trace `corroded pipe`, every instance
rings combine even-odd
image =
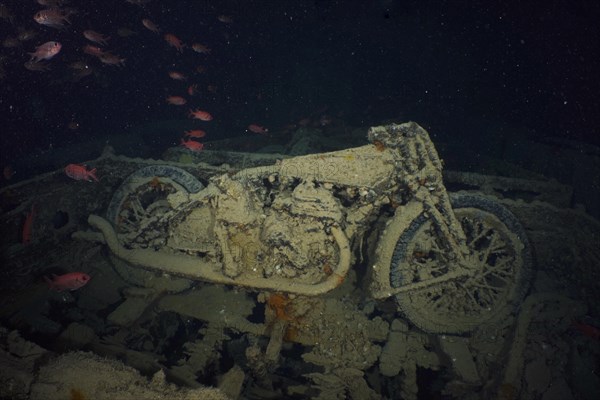
[[[325,293],[340,285],[348,272],[351,262],[351,256],[349,242],[343,230],[337,227],[332,227],[331,232],[339,248],[339,259],[337,267],[329,277],[322,282],[314,284],[298,283],[290,279],[284,279],[273,277],[266,278],[242,274],[234,279],[228,277],[222,274],[222,264],[204,260],[196,257],[174,254],[168,254],[157,251],[145,249],[126,249],[119,242],[113,227],[106,219],[96,215],[89,215],[88,223],[100,231],[111,251],[118,257],[129,263],[151,270],[176,275],[195,280],[203,280],[216,283],[236,285],[257,289],[308,295],[317,295]]]

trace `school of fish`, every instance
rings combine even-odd
[[[90,10],[74,8],[76,2],[64,0],[35,0],[38,9],[28,15],[18,15],[18,9],[3,5],[1,18],[14,28],[14,33],[5,37],[2,43],[6,49],[24,49],[28,59],[22,60],[24,68],[35,73],[54,73],[56,64],[63,62],[71,72],[73,82],[85,82],[111,72],[110,67],[128,68],[128,60],[112,49],[116,48],[123,49],[123,40],[134,41],[138,43],[127,42],[129,46],[167,53],[171,62],[163,73],[171,79],[172,84],[166,84],[164,95],[159,95],[158,103],[162,103],[174,112],[192,119],[204,133],[201,137],[182,135],[180,145],[191,151],[197,152],[205,148],[203,141],[210,137],[210,124],[215,118],[210,106],[221,94],[219,86],[207,81],[213,54],[222,55],[220,51],[223,44],[227,44],[235,26],[233,16],[214,12],[206,17],[213,19],[217,31],[221,33],[223,43],[204,43],[206,21],[191,33],[189,29],[179,31],[179,22],[169,20],[168,12],[156,11],[160,3],[155,0],[122,0],[123,8],[116,7],[114,11],[131,15],[130,26],[120,27],[89,21]],[[269,129],[255,121],[240,121],[239,131],[270,137]],[[64,128],[75,131],[80,128],[78,121],[70,115],[65,117]],[[291,124],[280,131],[285,134],[291,128],[303,125],[301,120],[296,124]],[[3,176],[7,180],[15,174],[5,170]],[[23,26],[15,26],[18,20],[25,21]],[[215,35],[209,35],[214,42]],[[183,60],[181,53],[187,54]],[[260,100],[261,93],[255,97]],[[11,168],[5,164],[2,168]],[[0,80],[2,75],[0,64]]]

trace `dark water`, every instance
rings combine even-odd
[[[379,0],[257,2],[253,1],[152,1],[140,7],[121,0],[71,2],[62,7],[74,7],[71,23],[60,29],[38,25],[32,16],[43,7],[32,1],[3,0],[12,17],[0,21],[2,39],[15,38],[22,31],[33,30],[35,37],[0,49],[2,72],[0,103],[2,130],[0,137],[1,165],[12,165],[18,173],[29,168],[23,160],[74,143],[104,142],[109,136],[136,137],[121,150],[133,155],[147,151],[159,153],[167,147],[179,144],[182,129],[149,129],[157,121],[182,120],[185,127],[207,130],[206,141],[245,135],[248,124],[256,123],[277,131],[304,118],[335,118],[353,126],[377,125],[386,120],[415,120],[431,130],[434,140],[495,142],[500,135],[534,138],[557,137],[598,143],[598,61],[600,4],[593,2],[550,1],[541,5],[523,5],[516,0],[494,4],[485,1],[435,2]],[[123,67],[104,65],[95,57],[82,53],[82,47],[90,43],[81,33],[89,28],[110,37],[104,49],[126,61]],[[35,47],[51,39],[63,44],[61,52],[48,62],[49,71],[33,72],[23,67]],[[186,119],[189,108],[201,108],[215,116],[210,123]],[[187,44],[182,53],[167,44],[162,35],[171,32]],[[94,72],[78,79],[71,64],[84,61]],[[168,105],[165,100],[168,95],[182,95],[189,102],[184,106]],[[150,32],[140,23],[146,17],[161,27],[160,35]],[[199,42],[212,50],[210,54],[198,54],[190,47]],[[84,150],[63,161],[77,162],[90,158]],[[179,71],[188,77],[183,82],[170,79],[168,71]],[[194,83],[199,93],[192,97],[185,92]],[[220,22],[219,15],[229,17],[232,22]]]

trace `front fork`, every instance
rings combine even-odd
[[[428,189],[423,187],[418,192],[413,202],[399,208],[380,239],[381,248],[377,251],[376,260],[373,265],[374,279],[371,292],[374,298],[384,298],[424,288],[462,277],[472,275],[474,270],[468,260],[470,256],[470,251],[467,245],[466,236],[452,209],[448,195],[444,192],[441,196],[433,196]],[[404,284],[399,287],[392,287],[390,281],[390,271],[394,248],[401,235],[407,230],[410,223],[423,214],[431,221],[441,248],[446,252],[452,264],[450,271],[441,276],[417,282]]]

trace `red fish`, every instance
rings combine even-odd
[[[98,58],[103,64],[120,66],[124,65],[126,59],[110,53],[103,53],[98,56]]]
[[[211,114],[205,111],[199,109],[197,110],[190,110],[189,116],[194,119],[198,119],[204,121],[211,121],[213,118]]]
[[[76,12],[72,10],[61,10],[57,8],[51,8],[38,11],[33,17],[35,21],[39,24],[59,29],[64,28],[65,22],[71,24],[69,19],[70,15]]]
[[[111,38],[106,36],[105,36],[95,31],[91,30],[86,30],[83,32],[83,36],[87,39],[95,43],[102,45],[107,45],[107,40]]]
[[[171,79],[178,80],[182,81],[187,79],[185,75],[179,72],[175,71],[169,71],[169,73],[168,74]]]
[[[206,132],[202,130],[190,130],[184,132],[184,136],[186,136],[196,138],[201,138],[205,136],[206,134]]]
[[[44,279],[50,288],[58,291],[69,290],[73,291],[78,289],[82,287],[88,283],[91,278],[88,274],[81,272],[73,272],[65,274],[58,276],[53,274],[51,279],[45,276]]]
[[[103,49],[102,49],[99,47],[91,45],[88,44],[83,47],[83,52],[90,55],[97,57],[99,57],[103,55],[104,53]]]
[[[180,96],[168,96],[166,99],[167,103],[172,105],[176,105],[178,106],[183,105],[187,103],[187,100],[184,98]]]
[[[178,39],[175,35],[168,33],[164,35],[164,38],[170,46],[175,47],[179,52],[183,52],[183,49],[186,45],[182,43],[180,39]]]
[[[250,124],[247,128],[247,130],[251,131],[251,132],[263,135],[265,135],[268,133],[268,129],[262,126],[255,124]]]
[[[48,60],[52,58],[61,51],[62,46],[59,42],[53,41],[49,41],[37,47],[34,53],[28,53],[32,56],[31,60],[35,62],[42,60]]]
[[[160,31],[159,27],[149,19],[142,19],[142,24],[149,30],[153,32],[158,34]]]
[[[204,144],[190,139],[191,140],[184,141],[186,140],[181,139],[181,145],[194,152],[199,152],[203,150]]]
[[[50,70],[50,68],[47,63],[42,63],[34,61],[28,61],[23,64],[26,69],[30,71],[41,72],[45,71]]]
[[[189,86],[187,90],[188,95],[193,96],[197,93],[197,84],[193,84]]]
[[[96,168],[90,169],[89,171],[85,165],[73,164],[69,164],[65,169],[66,175],[73,179],[78,180],[85,180],[89,182],[93,180],[99,182],[96,176]]]
[[[192,46],[192,48],[195,52],[203,54],[210,54],[211,50],[211,49],[204,45],[199,43],[194,43]]]
[[[225,15],[220,15],[216,18],[221,22],[227,24],[229,24],[233,23],[233,19],[231,16]]]
[[[24,222],[23,226],[22,235],[22,243],[23,245],[27,245],[31,242],[32,230],[33,220],[35,216],[36,211],[35,209],[35,205],[32,204],[31,210],[27,215]]]

